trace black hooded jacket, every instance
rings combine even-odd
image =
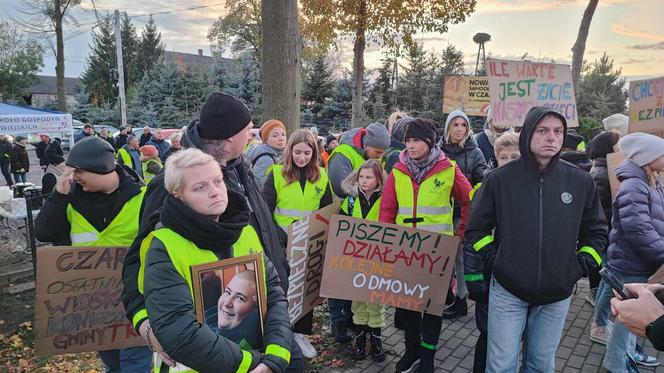
[[[288,285],[288,263],[285,256],[285,249],[281,244],[276,226],[251,169],[251,164],[242,156],[227,164],[223,171],[226,185],[230,189],[246,197],[250,210],[250,223],[259,235],[265,253],[274,265],[281,281],[281,286],[287,293]],[[123,269],[123,301],[128,318],[132,320],[137,313],[145,308],[143,295],[138,291],[138,275],[140,267],[140,260],[139,255],[141,242],[154,228],[159,221],[161,208],[168,193],[165,188],[163,172],[153,178],[148,185],[141,208],[140,225],[139,231],[125,258]],[[200,148],[200,138],[195,125],[197,121],[192,121],[188,126],[186,134],[182,141],[184,147],[191,147]],[[134,320],[137,328],[142,320]]]
[[[566,131],[566,122],[562,116],[551,109],[539,107],[532,109],[526,116],[519,145],[522,157],[488,174],[475,198],[469,224],[466,231],[466,238],[475,251],[481,254],[483,260],[465,263],[466,274],[479,274],[491,270],[496,280],[512,294],[531,304],[549,304],[569,297],[577,280],[587,273],[590,265],[599,265],[599,251],[606,247],[607,237],[607,225],[592,177],[586,172],[560,159],[557,153],[542,173],[530,148],[530,143],[536,126],[546,115],[553,114],[562,120]]]

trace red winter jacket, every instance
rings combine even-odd
[[[470,193],[472,189],[470,184],[457,165],[455,165],[455,176],[451,194],[455,202],[461,206],[461,222],[458,227],[456,234],[462,239],[469,216],[470,204]],[[398,204],[395,187],[395,181],[393,172],[391,172],[388,177],[386,184],[383,190],[382,199],[380,208],[379,221],[387,223],[395,223],[398,209]],[[403,150],[399,157],[399,162],[393,167],[398,169],[410,177],[414,192],[414,198],[415,214],[417,214],[419,184],[416,183],[413,176],[403,161],[407,150]],[[436,164],[426,175],[424,179],[431,177],[434,174],[451,167],[450,161],[442,151],[441,151]],[[414,227],[416,228],[416,222]]]

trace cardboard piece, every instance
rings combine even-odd
[[[36,355],[47,355],[107,350],[145,345],[144,339],[134,331],[131,323],[126,317],[121,297],[123,288],[122,275],[122,263],[128,249],[123,247],[48,247],[37,250],[38,269],[36,281],[35,322],[36,338],[35,336]]]
[[[607,167],[610,185],[611,191],[612,199],[614,201],[621,183],[617,180],[616,172],[616,167],[625,159],[621,152],[617,152],[607,154]]]
[[[486,116],[486,111],[490,105],[488,80],[486,76],[470,77],[472,76],[445,76],[443,96],[443,113],[448,114],[457,109],[462,110],[468,115],[477,116]]]
[[[523,61],[515,61],[492,59],[487,59],[487,69],[493,118],[495,124],[505,126],[522,126],[527,113],[532,107],[539,106],[549,107],[559,112],[566,118],[568,127],[579,127],[577,109],[570,67],[569,65]]]
[[[325,256],[325,249],[327,245],[329,223],[331,216],[339,213],[339,204],[338,202],[316,211],[311,215],[306,217],[301,220],[290,225],[288,231],[287,258],[289,262],[290,270],[288,296],[290,321],[292,325],[323,301],[319,294]]]
[[[664,136],[664,77],[634,81],[631,81],[629,87],[629,132],[648,132],[660,136]]]
[[[459,244],[458,238],[397,225],[362,220],[340,215],[334,215],[331,221],[320,296],[331,298],[364,301],[369,303],[380,304],[440,315],[452,276],[456,254]]]

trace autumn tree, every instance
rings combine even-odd
[[[368,39],[389,47],[404,43],[408,44],[416,32],[446,32],[449,24],[455,24],[464,21],[466,17],[474,11],[477,0],[300,0],[304,20],[305,33],[315,38],[317,42],[324,46],[332,45],[340,34],[354,33],[352,123],[353,127],[359,126],[362,113],[362,95],[364,72],[364,52]]]
[[[235,54],[249,50],[256,61],[260,60],[261,54],[261,0],[226,0],[225,4],[226,14],[218,18],[211,27],[208,33],[208,39],[212,44],[212,49],[214,54],[219,58],[225,52],[229,51]]]
[[[26,89],[36,80],[36,75],[43,66],[43,48],[33,39],[20,30],[14,22],[0,20],[0,101],[10,101],[21,102]]]

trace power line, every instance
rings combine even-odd
[[[142,14],[132,15],[129,17],[135,18],[139,18],[143,17],[159,15],[176,13],[200,9],[207,8],[215,6],[223,5],[226,3],[222,2],[219,2],[221,3],[217,3],[206,5],[202,5],[186,8],[181,9],[169,10],[157,12],[150,12]]]

